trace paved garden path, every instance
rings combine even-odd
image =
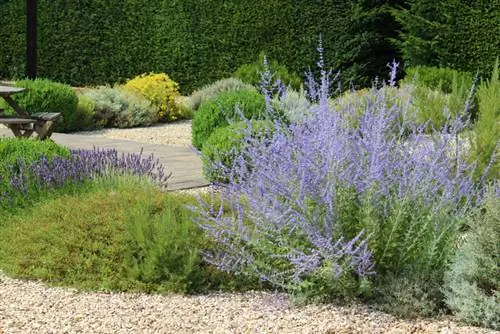
[[[136,142],[128,140],[112,139],[101,137],[76,134],[70,134],[54,133],[51,138],[57,143],[72,149],[91,149],[95,148],[105,149],[116,148],[119,152],[132,153],[139,153],[142,147],[144,156],[148,156],[152,153],[165,167],[167,173],[172,173],[168,187],[169,190],[175,190],[195,188],[208,185],[202,174],[202,165],[200,157],[194,152],[192,148],[184,146],[149,144]],[[8,129],[0,126],[0,137],[11,137],[13,133]]]

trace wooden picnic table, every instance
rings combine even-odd
[[[55,125],[55,121],[60,117],[60,113],[48,113],[46,112],[30,114],[19,105],[10,95],[21,93],[25,91],[25,88],[6,85],[0,85],[0,97],[4,99],[8,105],[12,107],[16,114],[17,115],[11,116],[5,115],[3,110],[0,108],[0,123],[8,126],[16,137],[30,137],[34,131],[37,135],[37,138],[41,140],[49,138],[52,134]]]

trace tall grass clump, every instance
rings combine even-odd
[[[492,74],[491,79],[485,81],[480,84],[477,94],[478,95],[479,113],[475,128],[472,146],[472,156],[477,162],[479,166],[478,171],[478,175],[483,173],[486,168],[487,175],[491,178],[497,178],[500,170],[498,159],[498,155],[500,136],[500,91],[499,68],[499,61],[497,57]]]
[[[411,283],[424,290],[431,279],[441,284],[443,272],[452,254],[455,240],[479,194],[472,177],[473,167],[459,154],[462,143],[456,135],[465,125],[459,119],[453,120],[440,132],[425,136],[426,126],[415,127],[408,133],[400,121],[404,108],[396,104],[387,104],[386,95],[376,89],[362,116],[348,108],[334,110],[329,106],[330,73],[321,68],[322,75],[318,83],[311,75],[309,79],[310,117],[299,123],[288,125],[275,121],[276,132],[269,140],[254,141],[250,138],[228,174],[229,184],[221,188],[222,202],[233,210],[231,216],[210,201],[201,201],[197,209],[202,216],[200,223],[206,233],[218,243],[217,251],[206,252],[205,259],[223,269],[258,277],[290,292],[329,298],[376,294],[384,277],[419,277]],[[395,85],[396,64],[392,65],[390,87]]]

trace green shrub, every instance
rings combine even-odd
[[[407,69],[407,74],[400,84],[405,85],[410,85],[413,89],[413,100],[419,111],[418,116],[419,121],[423,122],[430,119],[432,124],[438,128],[442,126],[447,116],[444,112],[444,107],[448,108],[449,112],[451,116],[469,114],[474,120],[477,113],[477,102],[473,93],[470,97],[469,105],[467,105],[467,100],[474,85],[474,80],[473,75],[467,72],[463,72],[448,68],[441,68],[425,66],[419,66]],[[464,110],[467,106],[470,110]]]
[[[500,329],[500,278],[499,257],[500,251],[499,247],[500,233],[500,202],[498,196],[491,190],[482,210],[478,211],[469,224],[469,230],[464,235],[464,242],[459,247],[452,261],[451,267],[445,274],[445,287],[444,291],[447,304],[458,318],[472,324],[488,327],[498,330]]]
[[[255,119],[262,119],[266,117],[265,112],[265,101],[262,95],[253,90],[240,90],[232,92],[222,92],[214,98],[207,101],[200,106],[196,113],[192,123],[192,144],[198,149],[202,149],[204,143],[217,128],[224,127],[229,124],[228,119],[238,120],[240,111],[246,118]]]
[[[0,175],[12,166],[17,169],[18,159],[23,159],[24,163],[28,165],[33,162],[38,161],[43,156],[50,160],[52,158],[61,156],[68,157],[69,155],[69,150],[51,141],[43,141],[21,138],[0,138]]]
[[[92,99],[87,96],[83,95],[78,95],[78,103],[76,113],[76,117],[79,121],[77,125],[77,130],[91,130],[96,128],[95,119],[95,105]]]
[[[227,182],[228,180],[221,176],[222,169],[228,169],[232,167],[235,158],[240,155],[242,149],[245,144],[243,140],[246,137],[244,132],[250,132],[250,138],[260,139],[269,138],[273,131],[271,123],[261,120],[254,120],[249,123],[246,121],[237,122],[225,127],[219,128],[214,131],[206,141],[203,146],[202,152],[205,177],[210,181]],[[248,128],[250,124],[250,130]]]
[[[401,82],[405,84],[412,84],[418,86],[424,86],[434,90],[439,90],[446,94],[451,94],[457,90],[456,86],[467,91],[473,86],[474,78],[472,74],[468,72],[464,72],[449,68],[441,68],[429,66],[414,66],[406,69],[406,76]]]
[[[48,112],[61,113],[63,118],[56,126],[56,131],[63,132],[70,132],[78,129],[79,120],[76,116],[78,98],[76,94],[70,86],[45,79],[38,79],[32,80],[27,79],[14,82],[16,86],[27,88],[24,92],[13,96],[14,100],[30,114],[41,112]],[[13,110],[5,105],[7,112],[13,113]]]
[[[113,127],[124,128],[138,126],[145,126],[154,124],[158,118],[157,108],[149,101],[142,97],[118,87],[113,88],[104,86],[98,88],[86,91],[83,95],[93,101],[94,107],[94,113],[95,123],[97,127]]]
[[[242,89],[251,90],[256,90],[254,86],[250,84],[245,83],[239,79],[235,78],[226,78],[217,81],[211,84],[205,86],[200,89],[195,91],[190,95],[189,100],[189,104],[191,108],[195,110],[204,102],[217,96],[219,93],[229,91],[234,91]]]
[[[132,79],[127,82],[124,87],[125,89],[140,95],[150,101],[157,108],[159,120],[172,121],[180,118],[181,116],[177,108],[176,102],[176,98],[180,95],[179,90],[179,85],[164,73],[152,73],[148,74],[143,74]]]
[[[479,165],[478,174],[483,172],[486,167],[491,163],[490,169],[488,175],[492,178],[498,177],[500,169],[498,158],[498,154],[500,149],[499,143],[500,139],[500,85],[498,59],[496,60],[491,80],[482,82],[479,87],[477,92],[478,98],[479,111],[478,120],[475,126],[475,130],[472,147],[472,159],[476,160]],[[490,161],[494,155],[495,161]]]
[[[233,75],[242,81],[253,85],[260,88],[261,80],[261,75],[266,69],[264,65],[265,56],[263,52],[260,52],[258,60],[252,63],[241,65],[235,72]],[[279,79],[285,86],[289,86],[293,89],[300,90],[302,83],[302,79],[297,74],[289,72],[285,65],[280,64],[275,60],[271,60],[267,59],[267,68],[273,76],[273,84]]]
[[[21,159],[24,164],[28,166],[37,161],[44,155],[49,161],[56,157],[69,157],[69,150],[51,141],[43,141],[20,138],[0,138],[0,200],[10,187],[9,184],[10,180],[4,177],[12,167],[17,172],[20,168],[19,163]]]

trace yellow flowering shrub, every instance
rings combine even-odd
[[[180,95],[179,90],[179,85],[174,81],[165,73],[152,73],[148,74],[143,74],[127,81],[124,87],[128,90],[140,95],[149,100],[157,107],[159,119],[163,121],[173,121],[181,117],[182,117],[177,106],[176,100]]]

